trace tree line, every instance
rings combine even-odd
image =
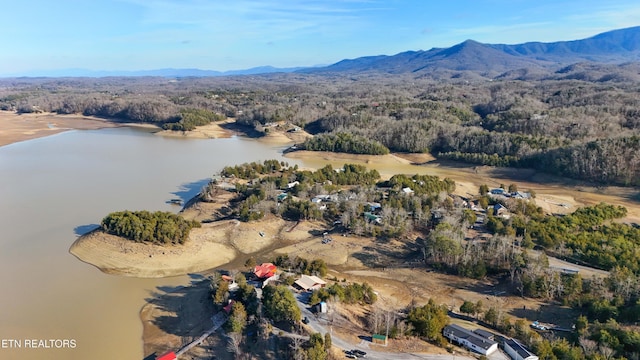
[[[179,244],[183,244],[187,239],[192,228],[201,226],[199,222],[186,220],[180,216],[169,212],[129,211],[125,210],[108,214],[101,222],[101,226],[103,230],[110,234],[123,237],[138,242],[146,242],[160,245]]]
[[[236,117],[239,123],[262,129],[266,123],[280,122],[302,127],[320,138],[309,142],[309,148],[374,153],[390,151],[407,152],[430,152],[436,156],[488,165],[530,167],[560,175],[609,184],[638,185],[640,120],[635,84],[621,81],[600,82],[581,80],[546,80],[445,81],[399,77],[363,77],[347,80],[304,75],[274,74],[265,76],[186,79],[171,82],[162,78],[56,79],[3,79],[0,91],[0,109],[23,112],[46,111],[83,114],[130,122],[150,122],[186,131],[201,120],[192,121],[190,113],[202,110],[224,117]]]

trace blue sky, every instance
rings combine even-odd
[[[3,35],[0,44],[0,76],[15,75],[35,71],[76,68],[95,70],[145,70],[165,68],[196,68],[222,71],[268,65],[279,67],[306,66],[333,63],[345,58],[384,54],[390,55],[407,50],[427,50],[434,47],[448,47],[469,39],[487,43],[520,43],[530,41],[545,42],[585,38],[609,30],[640,25],[640,3],[636,0],[553,0],[295,0],[2,0],[0,27]]]

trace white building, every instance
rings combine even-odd
[[[539,360],[538,356],[537,356],[530,352],[521,344],[514,339],[506,339],[504,342],[504,346],[505,352],[509,355],[511,359],[516,360]]]
[[[488,355],[498,350],[498,343],[479,335],[456,324],[452,324],[446,326],[443,330],[443,335],[450,340],[482,355]]]
[[[306,291],[315,290],[325,287],[326,282],[319,278],[315,276],[302,275],[300,279],[296,280],[294,284],[299,288]]]

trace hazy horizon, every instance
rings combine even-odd
[[[514,44],[534,41],[552,42],[587,38],[602,32],[635,26],[640,15],[640,4],[629,0],[609,1],[539,1],[534,4],[520,1],[492,0],[475,1],[465,0],[443,3],[436,3],[413,0],[386,1],[368,0],[290,1],[286,3],[274,0],[262,1],[241,0],[222,4],[209,1],[187,0],[105,0],[91,3],[69,0],[52,3],[41,0],[20,1],[4,5],[3,27],[10,36],[5,37],[4,50],[0,56],[0,76],[20,76],[24,74],[72,69],[95,71],[140,71],[162,69],[198,69],[224,72],[266,66],[281,68],[315,66],[319,64],[331,64],[344,59],[375,55],[391,55],[410,50],[426,50],[436,47],[448,47],[469,39],[491,44]]]

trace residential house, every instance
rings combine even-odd
[[[326,286],[326,282],[318,277],[316,276],[302,275],[301,278],[295,281],[294,285],[299,288],[306,291],[314,290],[322,288]]]
[[[508,209],[501,204],[497,203],[499,204],[495,204],[493,208],[495,217],[496,216],[500,216],[505,214],[508,213]]]
[[[274,264],[270,263],[263,263],[263,264],[255,266],[254,271],[254,275],[259,279],[267,279],[276,275],[277,268]]]
[[[228,282],[228,291],[233,292],[238,290],[239,288],[239,286],[231,276],[227,275],[223,275],[222,274],[221,279]]]
[[[446,326],[443,330],[443,335],[453,342],[461,345],[471,350],[486,356],[498,350],[498,343],[479,335],[456,324],[452,324]]]
[[[373,214],[370,212],[364,212],[365,221],[366,219],[368,222],[372,222],[376,224],[380,224],[382,223],[382,219],[380,216]]]
[[[156,360],[175,360],[177,357],[175,353],[176,352],[170,351],[172,352],[169,352],[160,356],[161,357],[156,358]]]
[[[524,346],[514,339],[506,339],[504,342],[504,350],[509,356],[512,360],[538,360],[539,357],[527,350]]]
[[[475,329],[473,332],[478,335],[490,340],[495,341],[495,334],[492,333],[488,331],[481,329]]]
[[[519,199],[530,199],[531,196],[529,192],[522,192],[519,191],[512,193],[512,197]]]
[[[381,210],[382,208],[381,204],[377,202],[367,202],[366,205],[368,205],[371,210],[371,212],[376,212]]]

